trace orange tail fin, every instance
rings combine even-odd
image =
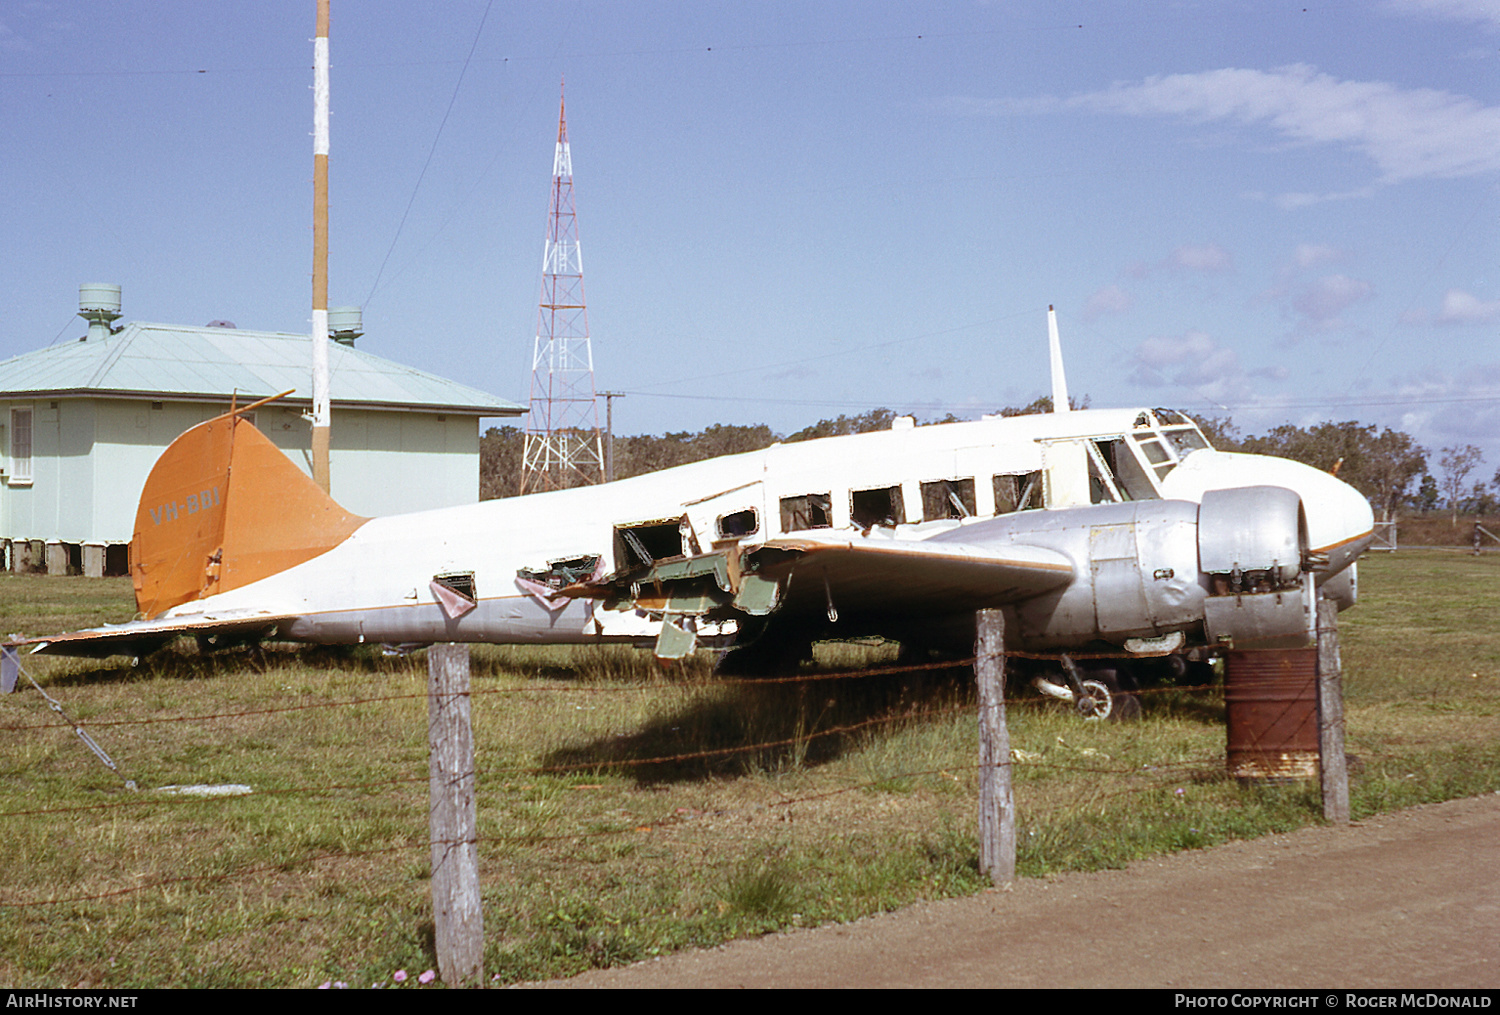
[[[152,618],[174,606],[248,584],[317,556],[342,542],[367,519],[346,512],[241,415],[245,409],[206,421],[182,434],[162,454],[145,483],[135,521],[130,564],[139,612]]]

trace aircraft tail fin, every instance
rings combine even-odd
[[[131,570],[139,613],[151,619],[174,606],[249,584],[319,555],[343,541],[367,519],[345,511],[242,415],[249,406],[195,426],[178,437],[159,458],[144,486],[135,521],[131,551]]]

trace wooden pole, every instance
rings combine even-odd
[[[317,0],[314,65],[314,238],[311,348],[312,352],[312,434],[311,443],[313,479],[326,494],[331,490],[330,461],[331,411],[329,389],[328,344],[329,340],[327,282],[328,230],[329,80],[329,40],[330,0]]]
[[[1350,820],[1350,807],[1345,749],[1345,723],[1343,706],[1341,664],[1336,605],[1326,597],[1318,600],[1317,618],[1320,776],[1325,819],[1336,824],[1348,824]]]
[[[612,407],[613,399],[617,397],[624,397],[624,392],[606,391],[598,394],[606,398],[606,421],[607,419],[605,462],[605,478],[606,482],[614,481]]]
[[[1016,842],[1011,758],[1004,698],[1004,618],[1000,610],[980,610],[976,615],[977,634],[975,667],[979,693],[980,771],[979,833],[981,871],[989,874],[994,885],[1001,888],[1015,878]]]
[[[431,878],[436,948],[441,979],[450,986],[482,984],[483,926],[477,862],[474,754],[470,706],[470,653],[468,645],[438,644],[429,648],[429,739]]]

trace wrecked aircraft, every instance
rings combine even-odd
[[[1189,417],[1168,409],[1082,410],[921,426],[899,417],[888,431],[777,445],[612,483],[385,518],[352,516],[325,494],[244,418],[254,404],[189,429],[165,451],[145,485],[136,517],[131,568],[141,620],[27,642],[39,651],[80,656],[143,655],[181,636],[195,636],[204,648],[268,638],[317,643],[578,643],[655,640],[658,655],[683,656],[704,630],[735,631],[726,669],[773,670],[805,656],[817,639],[883,636],[913,648],[969,653],[974,611],[1003,608],[1009,647],[1035,653],[1112,653],[1128,663],[1088,664],[1042,686],[1095,715],[1108,714],[1131,664],[1182,670],[1223,648],[1306,643],[1320,593],[1347,607],[1356,599],[1356,559],[1372,539],[1373,517],[1365,498],[1335,477],[1289,460],[1215,451]]]

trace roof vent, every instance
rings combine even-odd
[[[117,284],[103,284],[96,283],[80,285],[79,315],[89,322],[89,331],[84,340],[102,340],[111,334],[111,324],[121,316],[121,286]]]
[[[216,319],[207,323],[204,327],[211,328],[233,329],[237,331],[237,326],[234,322],[222,319]]]
[[[344,306],[328,308],[328,323],[330,336],[338,343],[352,347],[356,339],[363,335],[361,307],[356,306]]]

